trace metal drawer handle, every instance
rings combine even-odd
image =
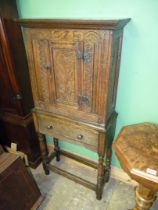
[[[49,125],[48,124],[47,129],[53,129],[55,127],[53,125]]]
[[[77,137],[78,140],[82,140],[83,139],[83,135],[81,134],[80,133]]]

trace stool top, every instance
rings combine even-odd
[[[121,165],[126,172],[135,180],[143,184],[147,187],[149,187],[153,189],[158,189],[158,125],[149,123],[139,123],[141,124],[130,125],[123,128],[122,129],[116,140],[113,145],[114,148],[117,156],[120,161]]]

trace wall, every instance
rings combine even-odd
[[[158,56],[157,52],[158,46],[158,26],[157,22],[158,16],[158,0],[135,0],[131,1],[125,0],[78,0],[80,1],[71,0],[17,0],[20,16],[23,18],[65,18],[98,19],[103,19],[124,18],[129,17],[133,19],[126,27],[124,31],[124,35],[120,73],[118,89],[118,92],[116,109],[119,114],[117,123],[116,136],[122,126],[129,124],[146,121],[158,123],[158,68],[157,64]],[[83,154],[96,159],[97,155],[87,150],[81,150],[81,148],[76,146],[74,147],[70,144],[61,143],[63,147]],[[114,154],[113,155],[112,164],[119,167],[119,164]]]

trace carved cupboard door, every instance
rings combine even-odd
[[[104,41],[104,33],[101,31],[75,30],[67,30],[33,29],[29,29],[25,31],[28,54],[32,84],[35,102],[36,107],[43,108],[55,113],[65,115],[88,119],[92,121],[97,121],[100,107],[100,103],[99,99],[102,80],[103,71],[101,66]]]

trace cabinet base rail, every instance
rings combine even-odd
[[[50,153],[47,158],[47,162],[49,170],[51,170],[53,172],[63,176],[90,189],[96,192],[97,192],[97,184],[91,182],[87,180],[69,172],[60,168],[57,166],[51,164],[51,162],[56,156],[56,151],[54,151]],[[61,156],[65,156],[69,158],[79,162],[83,164],[93,168],[96,169],[98,168],[98,166],[97,162],[87,159],[83,157],[81,157],[77,155],[64,150],[60,150],[60,154]],[[105,175],[104,183],[102,183],[102,191],[104,187],[104,185],[108,180],[106,178],[106,173],[108,169],[106,171],[106,166],[105,169],[104,175]],[[100,200],[102,198],[96,198]]]

